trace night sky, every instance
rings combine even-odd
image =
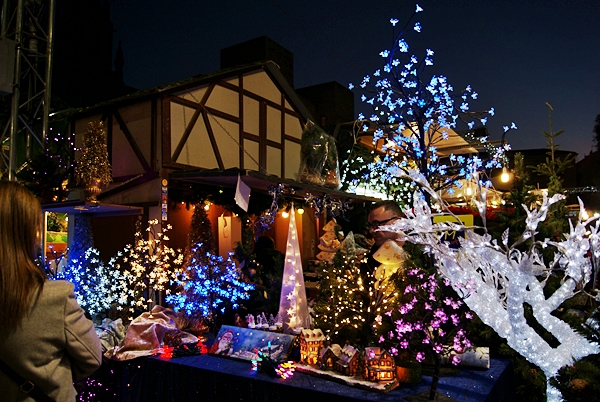
[[[423,58],[426,47],[435,51],[434,66],[428,67],[427,80],[431,74],[445,75],[457,91],[470,84],[479,95],[479,99],[470,103],[472,111],[495,108],[496,115],[488,120],[487,126],[492,140],[500,140],[503,126],[515,122],[519,130],[509,132],[505,137],[515,150],[547,147],[542,131],[550,132],[547,102],[552,105],[553,131],[565,130],[557,140],[561,150],[576,151],[580,159],[594,149],[593,130],[595,118],[600,112],[600,0],[422,0],[417,2],[424,10],[412,21],[421,23],[423,32],[406,37],[411,53]],[[240,1],[173,0],[168,2],[156,0],[111,0],[111,19],[115,27],[114,39],[122,41],[125,59],[124,81],[137,89],[145,89],[220,69],[220,49],[265,35],[294,53],[294,84],[296,88],[336,81],[347,87],[350,82],[357,84],[367,75],[382,67],[381,51],[390,47],[394,37],[389,18],[397,18],[402,26],[414,12],[415,1],[392,0],[262,0]],[[365,109],[362,103],[356,102],[355,113]]]

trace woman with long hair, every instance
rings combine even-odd
[[[40,203],[28,189],[14,182],[0,180],[0,401],[34,401],[32,394],[44,394],[56,401],[75,401],[76,392],[72,382],[89,376],[100,366],[102,359],[102,348],[91,321],[86,318],[83,311],[76,301],[72,283],[64,281],[50,281],[35,262],[40,245],[42,214]],[[36,390],[28,393],[32,388]]]

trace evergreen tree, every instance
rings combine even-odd
[[[77,162],[75,171],[78,185],[91,186],[97,179],[99,188],[105,187],[112,181],[111,168],[108,157],[108,153],[106,143],[106,132],[102,121],[88,123],[87,131],[84,136],[81,156]]]
[[[211,223],[204,208],[204,202],[194,205],[194,211],[192,217],[190,231],[188,238],[188,242],[186,250],[186,265],[188,265],[193,258],[204,256],[208,253],[214,254],[216,249],[215,239],[212,229]],[[191,250],[195,248],[195,252]]]
[[[396,300],[395,288],[390,284],[387,288],[377,290],[374,277],[370,274],[362,275],[360,267],[364,250],[360,251],[356,245],[353,234],[349,233],[342,243],[331,263],[323,263],[319,265],[317,271],[321,279],[319,283],[319,294],[313,307],[315,326],[321,328],[331,339],[333,343],[344,344],[357,344],[363,346],[367,346],[375,342],[376,333],[375,328],[381,323],[382,315],[393,307]]]
[[[550,128],[550,133],[541,130],[547,140],[548,153],[547,153],[546,162],[533,167],[534,171],[549,178],[548,189],[549,198],[555,194],[563,194],[562,181],[561,175],[575,163],[575,156],[570,154],[563,158],[556,157],[555,153],[559,149],[559,145],[555,143],[555,139],[562,134],[565,130],[554,132],[552,126],[552,106],[546,102],[548,108]],[[566,201],[562,200],[552,205],[549,210],[548,218],[540,228],[549,237],[556,239],[568,230],[568,222],[566,218],[567,212],[566,205]]]
[[[337,343],[342,345],[347,343],[352,344],[357,343],[364,345],[369,333],[368,329],[371,323],[366,317],[369,304],[368,291],[369,284],[364,284],[360,271],[360,261],[356,254],[356,250],[352,233],[349,233],[342,243],[331,263],[324,262],[319,265],[317,271],[320,278],[319,287],[319,294],[313,307],[315,327],[320,328],[325,334],[331,338],[332,343]]]
[[[530,207],[536,202],[536,196],[530,192],[535,188],[528,184],[529,176],[525,168],[523,155],[520,153],[515,153],[514,158],[513,176],[514,176],[511,190],[505,198],[506,204],[500,209],[501,213],[496,213],[497,221],[488,221],[487,229],[491,236],[496,239],[502,239],[502,233],[508,228],[510,228],[509,235],[510,244],[514,243],[525,229],[526,225],[525,221],[526,215],[523,205]]]
[[[599,113],[596,117],[594,126],[593,131],[595,136],[594,139],[596,143],[596,151],[600,151],[600,115]]]
[[[74,230],[71,247],[69,249],[69,260],[77,260],[81,261],[86,250],[94,247],[94,242],[90,215],[86,214],[78,214],[74,216]]]
[[[600,383],[598,380],[600,377],[600,354],[594,354],[586,357],[576,362],[572,365],[561,368],[558,374],[550,380],[553,385],[560,390],[565,401],[589,401],[594,399],[600,394]],[[588,321],[578,326],[579,332],[592,342],[600,343],[600,327],[598,324],[600,321],[600,309],[596,309]]]

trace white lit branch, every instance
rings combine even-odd
[[[466,304],[489,326],[508,342],[509,346],[543,370],[548,380],[547,397],[549,401],[561,400],[561,393],[550,385],[549,380],[560,368],[590,354],[600,353],[600,345],[590,342],[572,329],[569,325],[552,314],[562,303],[582,290],[592,276],[592,265],[587,252],[599,253],[599,222],[594,218],[572,224],[563,241],[535,240],[537,225],[545,220],[549,206],[563,198],[560,194],[549,199],[545,196],[540,208],[531,210],[524,206],[527,213],[526,230],[514,244],[508,245],[508,228],[503,235],[500,244],[489,235],[475,233],[474,229],[450,222],[432,223],[432,217],[437,215],[419,194],[415,194],[413,209],[405,211],[405,217],[382,229],[405,233],[408,241],[424,245],[426,250],[434,255],[439,271],[448,278],[457,292],[463,296]],[[524,313],[525,302],[530,305],[536,320],[561,343],[558,347],[552,347],[527,323]],[[548,299],[544,295],[544,287],[551,271],[564,270],[564,277],[560,286]],[[465,234],[457,251],[440,240],[445,231],[464,230]],[[444,209],[444,203],[417,171],[411,171],[407,176],[421,186]],[[553,245],[557,250],[554,260],[547,266],[538,250]],[[485,188],[477,203],[481,216],[485,218]],[[525,253],[514,247],[526,241],[531,245]]]

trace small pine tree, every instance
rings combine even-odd
[[[559,149],[559,145],[555,143],[555,139],[565,131],[563,130],[554,132],[552,126],[552,107],[549,103],[545,103],[548,107],[550,127],[550,133],[543,131],[542,132],[547,140],[547,146],[549,150],[547,153],[546,162],[533,167],[534,171],[549,178],[548,189],[549,198],[555,194],[563,194],[562,180],[561,175],[575,163],[575,156],[570,154],[563,158],[556,157],[555,152]],[[568,230],[568,221],[565,217],[567,212],[565,199],[554,204],[549,208],[548,217],[544,224],[540,226],[540,230],[549,237],[555,238],[559,237]]]
[[[600,392],[600,384],[597,379],[600,378],[600,354],[594,354],[579,360],[572,365],[562,367],[559,371],[557,376],[550,379],[551,384],[560,390],[564,400],[569,401],[587,401],[595,399]],[[577,326],[579,332],[583,335],[591,342],[600,343],[600,309],[597,308],[591,315],[589,319]]]
[[[506,197],[506,205],[502,209],[502,213],[498,213],[496,222],[488,221],[488,232],[496,239],[500,240],[505,229],[510,227],[509,236],[510,244],[514,243],[525,229],[526,225],[526,212],[523,207],[525,204],[528,208],[535,204],[536,196],[529,191],[533,190],[533,186],[527,184],[529,180],[529,176],[525,169],[524,158],[521,153],[514,154],[514,166],[513,170],[514,178],[511,190]]]
[[[69,259],[82,261],[82,258],[86,250],[94,247],[94,240],[91,225],[90,216],[86,214],[79,214],[74,216],[74,230],[72,243],[69,249]]]
[[[359,344],[365,346],[374,341],[373,323],[379,313],[386,310],[393,299],[374,291],[374,279],[372,275],[362,275],[360,270],[361,260],[357,255],[353,234],[349,233],[342,243],[331,264],[323,262],[318,268],[318,272],[321,278],[317,300],[313,307],[315,326],[321,328],[331,339],[333,343],[344,344]]]
[[[92,184],[94,180],[99,180],[99,187],[103,187],[112,182],[111,167],[108,157],[108,153],[106,143],[106,132],[102,121],[88,123],[87,131],[84,136],[81,156],[77,162],[75,171],[78,184],[86,186]]]
[[[208,254],[216,254],[215,240],[210,220],[204,208],[204,202],[194,205],[194,212],[193,212],[186,250],[186,266],[190,264],[193,259],[200,260]]]
[[[595,122],[593,130],[594,134],[594,140],[596,144],[596,152],[600,151],[600,114],[598,114],[595,119]]]

